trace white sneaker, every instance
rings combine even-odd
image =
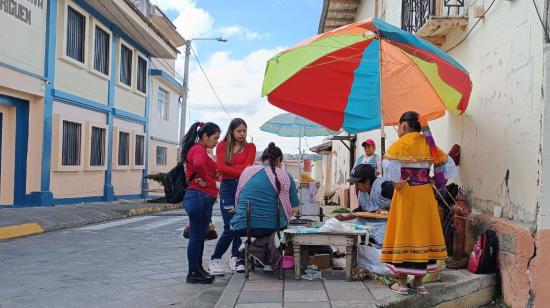
[[[211,275],[217,276],[221,276],[225,275],[225,272],[221,264],[220,263],[221,260],[219,259],[213,259],[209,261],[208,268]]]
[[[237,261],[237,257],[231,257],[230,261],[229,262],[229,266],[231,271],[236,271],[237,265],[236,266]]]
[[[242,260],[238,262],[237,261],[236,268],[237,269],[235,269],[237,273],[244,273],[246,268],[245,267],[244,261]]]
[[[272,267],[273,266],[268,265],[264,265],[264,272],[272,272],[274,271]]]

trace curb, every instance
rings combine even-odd
[[[34,223],[27,223],[23,224],[0,227],[0,240],[8,239],[30,235],[43,233],[44,229],[37,223],[33,222]]]
[[[241,292],[241,290],[245,283],[244,274],[236,274],[234,273],[225,288],[222,294],[216,303],[215,308],[233,308],[236,304]]]
[[[122,215],[118,215],[97,220],[74,223],[68,222],[54,226],[42,226],[39,222],[34,222],[0,227],[0,240],[6,240],[21,237],[32,235],[40,234],[45,232],[58,230],[76,227],[118,219],[135,216],[139,216],[182,208],[182,204],[159,204],[157,205],[133,209],[123,212]]]

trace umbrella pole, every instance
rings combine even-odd
[[[381,158],[382,160],[385,154],[385,146],[386,136],[384,124],[383,103],[382,99],[383,95],[382,88],[382,49],[381,44],[382,46],[382,40],[380,36],[378,37],[379,43],[379,72],[380,80],[379,84],[380,100],[380,118],[381,124],[380,122],[381,128],[380,126],[381,132]],[[381,169],[381,173],[383,172]]]

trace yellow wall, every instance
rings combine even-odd
[[[34,95],[13,89],[21,85],[20,89],[28,90],[33,92],[40,93],[42,88],[39,81],[36,79],[8,69],[4,71],[0,68],[0,76],[5,76],[5,79],[0,79],[0,94],[18,98],[29,101],[29,118],[28,145],[27,164],[26,187],[26,193],[40,190],[42,150],[43,109],[43,98],[39,96]],[[9,180],[13,182],[13,175]],[[3,86],[9,86],[9,88]]]
[[[100,170],[85,170],[85,160],[81,159],[81,166],[73,169],[80,169],[75,171],[59,171],[58,165],[59,154],[61,150],[61,146],[60,137],[63,135],[56,125],[57,120],[54,120],[52,130],[52,157],[51,164],[52,168],[50,185],[54,198],[69,198],[98,196],[103,195],[105,172]],[[86,143],[86,122],[101,124],[106,124],[106,118],[105,114],[100,113],[65,104],[58,102],[54,102],[53,110],[54,118],[61,117],[67,120],[82,123],[82,136],[81,143],[82,158],[86,157],[85,153],[89,150]]]
[[[178,102],[181,89],[176,89],[168,82],[162,78],[155,75],[152,79],[150,110],[149,116],[150,120],[149,131],[151,136],[157,137],[171,141],[178,141],[179,123],[179,109]],[[159,119],[158,108],[158,97],[159,87],[168,92],[168,99],[167,97],[168,105],[168,120]]]
[[[108,86],[109,76],[103,74],[93,69],[93,41],[95,30],[95,25],[100,23],[73,2],[61,0],[58,2],[57,35],[56,49],[57,53],[56,58],[55,85],[56,89],[94,101],[103,104],[108,104]],[[66,36],[67,6],[69,5],[87,18],[86,20],[85,63],[79,62],[65,55],[66,51]],[[102,28],[109,33],[108,29]],[[109,71],[112,69],[109,64]]]
[[[15,133],[16,115],[15,108],[3,105],[0,105],[0,112],[3,113],[2,128],[2,142],[1,174],[0,197],[0,205],[9,205],[13,204],[14,174],[15,150]]]
[[[133,169],[130,167],[126,170],[117,170],[113,169],[112,178],[112,184],[114,188],[115,195],[133,195],[141,193],[141,189],[142,169]],[[131,132],[143,133],[144,129],[143,125],[126,121],[119,119],[114,119],[114,129],[122,129]],[[135,143],[135,139],[130,137],[130,164],[131,166],[134,159],[133,143]],[[116,163],[117,155],[114,153],[119,150],[114,145],[113,150],[113,167]]]
[[[153,174],[159,172],[167,172],[175,166],[177,162],[177,147],[176,145],[158,141],[153,140],[149,140],[148,167],[148,174]],[[167,160],[166,165],[156,165],[156,150],[157,146],[166,147],[167,149]],[[161,186],[154,181],[149,181],[149,188],[161,188]]]
[[[115,101],[114,106],[127,112],[129,112],[143,117],[145,114],[145,97],[139,94],[132,90],[129,90],[122,86],[118,85],[115,92]]]
[[[45,44],[47,0],[44,0],[42,8],[34,5],[30,2],[25,0],[16,0],[15,2],[30,10],[30,19],[31,25],[9,14],[4,10],[0,10],[0,41],[0,61],[31,72],[43,76],[44,70],[45,54],[44,50]]]

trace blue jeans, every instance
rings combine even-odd
[[[213,254],[211,258],[214,259],[221,259],[224,254],[228,249],[230,244],[232,244],[231,257],[239,257],[239,252],[238,250],[241,244],[241,240],[230,228],[230,221],[234,214],[229,212],[225,207],[235,208],[235,196],[238,184],[238,180],[234,179],[235,180],[222,180],[220,187],[220,208],[224,224],[224,230],[217,243]]]
[[[198,271],[202,266],[202,262],[204,247],[208,226],[211,220],[213,203],[214,205],[216,198],[206,193],[195,190],[188,189],[183,200],[183,205],[189,217],[189,225],[190,229],[189,236],[189,241],[187,249],[188,264],[189,272]]]

